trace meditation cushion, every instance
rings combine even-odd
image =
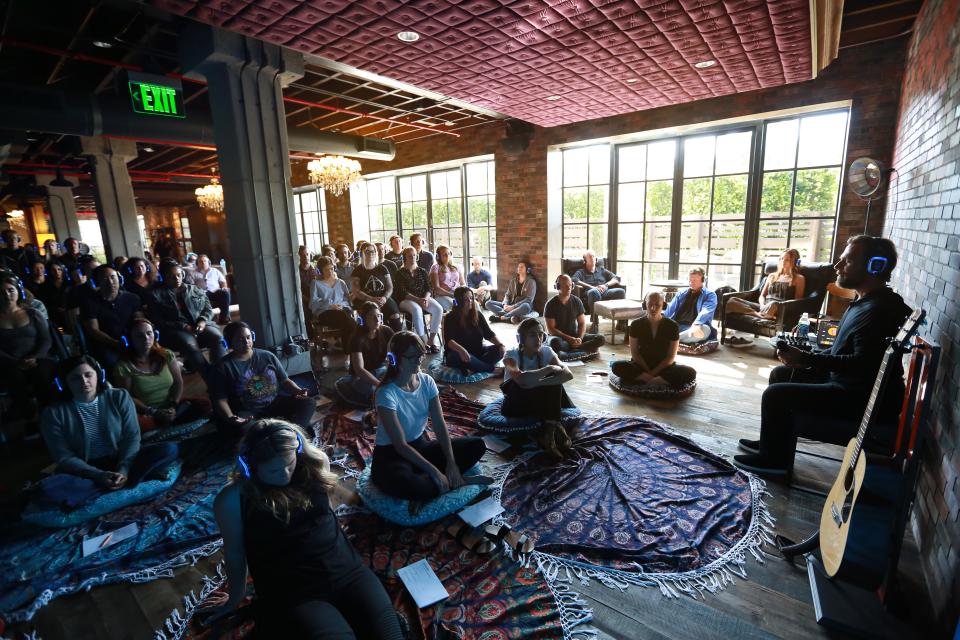
[[[371,406],[371,398],[361,399],[351,385],[352,376],[346,375],[337,379],[334,386],[338,396],[345,402],[353,406],[368,408]]]
[[[678,349],[678,353],[685,355],[694,356],[705,355],[716,351],[720,345],[719,341],[714,339],[694,344],[685,344],[681,342]]]
[[[446,366],[441,360],[437,360],[430,364],[427,371],[436,381],[451,384],[463,384],[477,382],[481,381],[493,376],[493,372],[485,372],[479,371],[464,375],[459,368]]]
[[[141,443],[148,443],[183,439],[211,422],[209,418],[200,418],[200,419],[182,424],[158,428],[141,435]]]
[[[459,510],[476,497],[484,489],[482,485],[468,484],[440,496],[423,504],[415,515],[410,512],[410,500],[403,499],[383,493],[371,480],[371,466],[367,464],[357,481],[357,490],[364,504],[372,511],[384,519],[394,523],[406,526],[419,526],[433,522]],[[463,475],[474,475],[479,468],[475,466]]]
[[[570,351],[566,352],[558,352],[558,358],[563,362],[575,361],[577,360],[585,362],[599,357],[599,352],[595,351],[591,352],[581,351]]]
[[[498,433],[522,433],[537,430],[542,422],[537,417],[506,417],[501,414],[503,399],[502,397],[486,405],[477,418],[481,428]],[[577,418],[581,415],[580,408],[574,408],[561,409],[562,421]]]
[[[178,480],[181,470],[181,460],[175,460],[161,474],[162,478],[143,481],[133,488],[107,492],[81,508],[69,511],[47,505],[39,506],[31,501],[21,515],[23,521],[40,526],[56,528],[64,528],[85,522],[127,506],[148,500],[168,490]]]
[[[668,400],[685,398],[691,395],[697,387],[696,379],[678,389],[668,386],[661,386],[651,387],[648,385],[640,385],[623,383],[620,378],[611,372],[608,377],[609,385],[614,389],[625,394],[642,398],[658,400]]]

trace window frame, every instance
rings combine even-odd
[[[312,251],[307,241],[307,236],[319,236],[320,242],[320,247],[330,243],[327,207],[324,190],[320,187],[311,185],[293,189],[294,207],[294,219],[298,246],[306,246],[309,253],[319,253],[320,249]],[[312,192],[316,194],[317,210],[303,211],[302,196]],[[305,218],[306,214],[316,214],[317,231],[307,231]]]

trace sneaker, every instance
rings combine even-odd
[[[776,480],[789,481],[792,469],[775,466],[758,454],[742,454],[734,456],[733,463],[736,467],[754,474]]]
[[[491,315],[488,321],[490,323],[497,323],[503,321],[503,319],[499,316],[495,315]]]
[[[743,450],[753,454],[759,454],[760,450],[760,440],[740,439],[738,442],[738,446]]]
[[[738,336],[733,336],[725,341],[726,345],[733,348],[742,348],[749,347],[753,345],[753,341],[748,339],[743,338]]]
[[[590,326],[588,332],[592,334],[598,334],[599,332],[599,326],[598,321],[593,321]]]

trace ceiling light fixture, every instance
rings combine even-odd
[[[550,101],[557,101],[561,99],[562,97],[558,95],[552,95],[546,97],[545,100]]]
[[[14,209],[6,213],[6,216],[13,218],[22,218],[24,215],[24,210],[17,208],[19,209]]]
[[[201,187],[195,188],[195,194],[198,204],[203,208],[210,209],[218,213],[223,211],[223,188],[216,177],[212,177],[210,183]]]
[[[717,64],[716,60],[706,60],[695,63],[694,65],[696,68],[703,69],[709,68],[714,66]]]
[[[95,40],[91,42],[95,46],[99,48],[108,49],[113,47],[113,44],[109,42],[100,40]]]
[[[398,39],[404,42],[410,43],[415,42],[420,39],[420,35],[416,32],[412,31],[402,31],[397,34]]]
[[[145,146],[141,148],[143,149],[142,150],[147,153],[154,153],[154,148],[150,146]]]
[[[339,196],[353,184],[360,180],[361,176],[360,172],[361,166],[359,162],[339,155],[335,156],[326,155],[310,161],[307,166],[310,176],[311,182],[321,187],[326,192]]]
[[[636,78],[631,78],[626,80],[627,83],[635,83],[639,80]]]

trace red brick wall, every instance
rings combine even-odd
[[[528,150],[514,158],[503,152],[500,143],[505,131],[501,123],[464,130],[460,138],[439,135],[398,145],[397,156],[393,162],[361,161],[365,174],[493,153],[495,157],[499,282],[507,282],[519,258],[529,255],[542,285],[551,281],[542,273],[546,265],[546,212],[547,208],[546,149],[550,145],[696,123],[842,100],[852,100],[848,161],[865,154],[888,163],[892,155],[903,62],[907,43],[905,38],[844,51],[816,80],[803,83],[546,129],[535,128]],[[836,242],[840,247],[848,236],[863,231],[865,204],[845,189],[842,193],[840,222]],[[349,207],[345,205],[329,218],[335,235],[349,236]],[[882,227],[884,201],[873,202],[871,229],[878,234]]]
[[[929,423],[929,437],[922,451],[922,471],[914,513],[914,526],[929,587],[944,637],[954,632],[960,607],[960,449],[960,398],[956,392],[960,383],[960,249],[960,179],[958,175],[960,150],[960,0],[927,0],[915,25],[904,76],[894,161],[896,171],[889,189],[890,204],[885,229],[900,251],[900,262],[893,276],[893,285],[914,308],[921,304],[928,314],[924,335],[943,346]]]

